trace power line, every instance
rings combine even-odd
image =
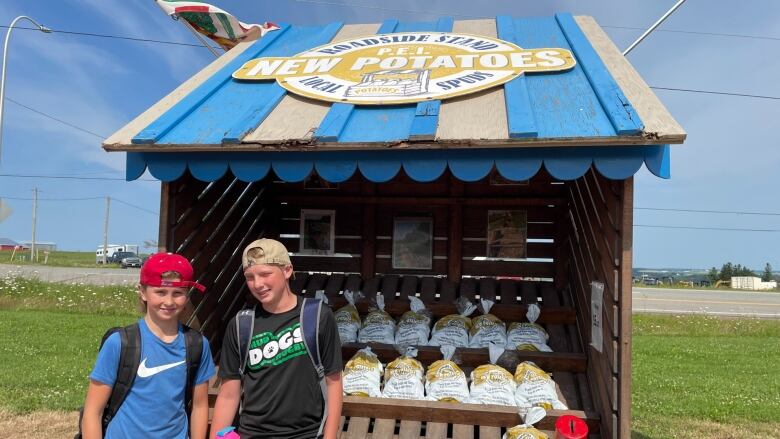
[[[769,40],[780,41],[780,38],[776,37],[757,36],[751,35],[722,33],[708,32],[690,31],[667,29],[658,29],[653,32],[681,33],[684,34],[689,34],[711,36],[733,37],[740,38],[754,39]],[[634,30],[639,30],[644,31],[646,28],[622,26],[604,25],[600,25],[600,27],[605,28],[625,29]]]
[[[37,201],[76,201],[99,200],[103,200],[107,198],[107,197],[104,196],[100,197],[95,197],[73,198],[37,198]],[[115,201],[128,206],[154,215],[158,215],[158,212],[150,210],[140,206],[135,205],[119,199],[115,197],[108,197],[113,201]],[[14,200],[21,201],[29,201],[36,200],[36,198],[12,197],[0,196],[0,199]]]
[[[75,129],[86,133],[101,139],[104,139],[108,136],[104,136],[91,131],[73,124],[50,115],[41,111],[28,106],[19,102],[8,97],[5,97],[6,100],[24,108],[30,111],[38,114],[45,117],[56,121],[60,123]]]
[[[112,201],[116,201],[118,202],[145,212],[150,213],[154,215],[158,215],[158,212],[150,210],[121,200],[114,197],[110,197]]]
[[[51,29],[51,33],[56,33],[72,35],[95,37],[113,39],[128,40],[138,42],[145,42],[161,44],[184,46],[203,48],[203,45],[188,43],[178,42],[132,37],[114,35],[83,32],[56,30]],[[15,26],[14,30],[26,30],[41,31],[37,28],[27,27],[21,27]],[[0,26],[0,28],[8,28],[8,26]]]
[[[443,12],[419,11],[360,4],[310,0],[295,0],[300,3],[320,4],[332,6],[353,7],[358,7],[396,12],[401,12],[434,15],[453,16],[468,18],[481,18],[473,15],[453,13],[449,11]],[[55,30],[51,30],[52,33],[113,39],[181,46],[202,48],[204,46],[196,44],[144,38],[73,31]],[[727,37],[764,40],[776,41],[780,41],[780,37],[775,37],[739,34],[666,29],[658,29],[654,32],[678,33],[685,34]],[[606,25],[599,25],[603,28],[634,30],[644,31],[646,28],[628,26]],[[38,28],[14,26],[16,30],[22,30],[39,31]],[[0,28],[9,28],[3,24]]]
[[[735,228],[706,227],[686,226],[653,225],[638,224],[634,224],[634,227],[660,228],[669,229],[703,230],[720,231],[731,231],[754,232],[780,232],[780,229],[757,229]]]
[[[661,90],[674,91],[695,93],[710,94],[730,96],[745,97],[764,99],[776,100],[780,100],[780,97],[772,96],[759,95],[725,92],[702,90],[691,89],[671,88],[664,87],[650,86],[649,88],[657,90]]]
[[[355,7],[393,12],[401,12],[415,14],[447,16],[451,16],[467,18],[479,18],[479,17],[472,15],[454,13],[450,11],[443,12],[416,10],[412,10],[397,8],[393,8],[355,3],[349,3],[325,1],[313,0],[294,0],[299,3],[305,3],[326,5],[330,6],[351,7]]]
[[[8,174],[2,173],[0,177],[27,178],[59,179],[84,180],[114,181],[127,181],[123,178],[99,177],[80,177],[64,175],[43,175],[21,174]],[[156,182],[159,180],[153,179],[140,179],[140,178],[133,181],[145,181]]]
[[[755,215],[758,216],[780,216],[780,213],[768,212],[758,212],[736,211],[707,210],[686,209],[666,208],[643,207],[634,207],[635,210],[667,211],[678,212],[704,213],[721,214]]]
[[[39,201],[80,201],[104,199],[106,197],[86,197],[82,198],[38,198]],[[10,197],[0,196],[3,199],[13,200],[30,201],[34,199],[32,198]]]

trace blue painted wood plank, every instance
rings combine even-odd
[[[338,141],[339,137],[351,114],[355,106],[351,104],[334,103],[324,118],[315,132],[313,137],[318,141],[325,142],[334,142]]]
[[[667,145],[656,145],[640,147],[645,150],[645,163],[647,168],[655,175],[661,178],[667,179],[671,178],[671,170],[670,159],[671,150],[670,145],[666,144]]]
[[[509,135],[510,138],[533,138],[538,136],[538,132],[533,110],[526,82],[526,75],[523,74],[504,85],[504,92]],[[515,43],[516,39],[515,27],[512,18],[508,16],[498,16],[496,19],[497,33],[498,38]]]
[[[280,86],[274,81],[237,81],[231,79],[215,93],[202,103],[186,118],[180,122],[156,143],[185,144],[220,144],[226,135],[236,138],[241,137],[241,133],[254,129],[267,114],[261,111],[264,105],[276,103],[280,98]],[[341,23],[333,23],[327,26],[309,27],[294,26],[263,51],[262,57],[291,56],[330,41],[341,27]]]
[[[579,64],[567,71],[552,73],[535,73],[526,75],[526,83],[536,123],[539,138],[582,137],[610,137],[616,135],[614,128],[606,115],[585,74]],[[558,48],[572,49],[554,17],[535,17],[514,20],[516,44],[524,48]]]
[[[265,99],[262,104],[248,109],[244,115],[237,117],[230,127],[225,133],[221,141],[222,144],[236,143],[240,143],[245,135],[259,126],[262,122],[274,109],[285,95],[288,91],[275,82],[268,89],[265,94]]]
[[[596,52],[576,22],[571,14],[556,14],[555,17],[571,46],[578,61],[581,65],[603,108],[610,120],[616,132],[620,135],[633,135],[641,132],[643,125],[637,113]]]
[[[377,31],[377,34],[383,34],[390,33],[394,32],[398,25],[399,21],[395,19],[388,19],[384,20]]]
[[[137,179],[141,177],[146,170],[147,166],[145,157],[143,152],[126,152],[126,181],[132,181]]]
[[[418,103],[416,109],[415,116],[412,122],[409,135],[409,140],[434,140],[438,125],[439,113],[441,103],[440,99]],[[437,22],[436,31],[441,32],[451,32],[455,20],[451,17],[441,17]]]
[[[256,57],[289,30],[290,26],[285,24],[278,30],[268,34],[227,64],[217,73],[213,75],[162,115],[154,121],[132,139],[132,144],[153,144],[169,131],[229,81],[233,72],[239,68],[247,61]]]
[[[339,136],[348,122],[350,116],[355,107],[354,104],[334,103],[329,111],[323,119],[320,125],[312,137],[317,141],[324,142],[335,142],[339,140]],[[376,34],[392,33],[398,25],[398,20],[392,19],[384,20]]]

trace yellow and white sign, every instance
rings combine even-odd
[[[575,59],[569,50],[558,48],[523,49],[517,45],[494,38],[456,33],[426,32],[411,32],[361,37],[320,46],[292,57],[269,57],[250,60],[232,75],[237,80],[260,81],[277,80],[281,86],[293,93],[315,99],[364,105],[397,104],[446,99],[479,91],[505,83],[526,72],[547,72],[567,70],[575,66]]]

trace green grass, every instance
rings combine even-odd
[[[108,328],[128,324],[140,318],[136,311],[137,294],[133,288],[124,286],[103,286],[58,284],[7,276],[0,278],[0,396],[0,405],[15,412],[29,412],[39,410],[75,410],[82,404],[88,381],[87,376],[94,363],[101,337]]]
[[[107,314],[125,314],[137,308],[137,294],[134,287],[121,285],[99,286],[88,284],[75,284],[53,283],[7,275],[0,277],[0,309],[34,309],[71,311],[84,313]]]
[[[780,374],[777,370],[780,358],[780,322],[773,320],[727,319],[698,316],[673,317],[665,316],[635,315],[634,322],[632,369],[633,375],[633,427],[637,437],[668,438],[678,437],[680,426],[692,423],[703,423],[709,425],[763,423],[777,427],[780,423]]]
[[[82,406],[88,382],[87,376],[94,363],[101,337],[107,328],[129,324],[139,318],[134,314],[116,315],[98,315],[57,311],[27,310],[0,310],[0,405],[13,411],[23,413],[40,410],[75,410]]]
[[[68,267],[82,267],[93,268],[97,267],[106,268],[119,268],[119,264],[95,264],[95,252],[56,251],[51,251],[48,257],[48,260],[45,265],[49,266]],[[44,253],[40,251],[38,262],[30,260],[30,251],[17,251],[14,256],[13,261],[10,257],[14,254],[12,250],[4,250],[0,252],[0,263],[4,264],[23,265],[44,265]]]

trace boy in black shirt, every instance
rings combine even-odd
[[[317,437],[324,411],[324,402],[319,379],[303,342],[299,319],[302,300],[290,290],[289,283],[293,270],[287,250],[280,242],[269,239],[259,239],[245,248],[242,261],[248,289],[261,304],[255,310],[255,319],[243,379],[239,371],[240,361],[235,321],[229,326],[224,337],[219,374],[222,382],[215,406],[211,430],[213,439],[218,431],[231,424],[241,401],[243,409],[237,431],[242,439],[264,438],[309,439]],[[327,416],[322,438],[336,439],[341,416],[342,394],[341,369],[341,347],[333,314],[327,306],[323,306],[320,320],[319,343],[327,390]],[[241,390],[243,380],[243,400]]]

